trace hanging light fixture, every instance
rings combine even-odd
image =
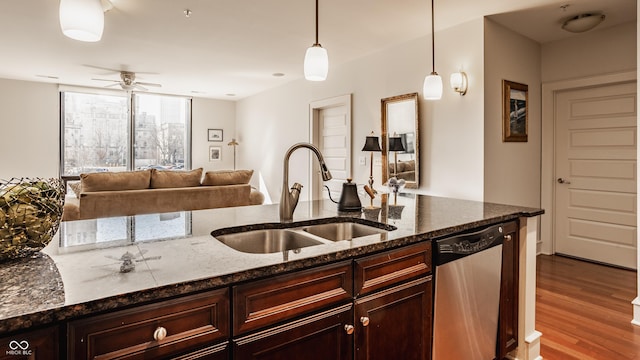
[[[307,49],[304,61],[304,74],[306,79],[312,81],[323,81],[326,79],[328,72],[328,55],[326,50],[318,43],[318,0],[315,0],[315,43]]]
[[[96,42],[100,40],[103,32],[104,24],[104,13],[102,4],[100,0],[60,0],[59,15],[60,24],[63,34],[68,37],[76,40],[88,42]]]
[[[432,72],[427,76],[425,78],[423,86],[423,98],[426,100],[440,100],[442,96],[443,88],[443,84],[441,78],[435,70],[435,47],[434,4],[434,0],[431,0],[432,9],[431,14],[432,36]]]

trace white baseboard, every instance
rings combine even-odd
[[[633,325],[640,326],[640,297],[636,297],[632,302],[633,308],[633,318],[631,322]]]

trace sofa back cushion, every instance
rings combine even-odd
[[[109,172],[90,173],[82,174],[80,175],[81,181],[82,192],[111,191],[149,189],[151,174],[151,170],[141,170],[139,171]]]
[[[162,170],[152,169],[151,176],[150,187],[155,189],[160,188],[170,188],[189,187],[200,186],[200,180],[201,182],[203,168],[199,168],[188,171],[184,171]]]
[[[203,180],[202,185],[212,186],[235,185],[248,184],[253,174],[253,170],[223,170],[219,171],[210,171],[206,172]]]

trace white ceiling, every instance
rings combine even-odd
[[[314,0],[111,0],[114,8],[105,14],[105,26],[102,41],[95,43],[84,43],[67,38],[61,34],[58,18],[58,0],[0,0],[0,78],[16,79],[96,87],[104,86],[105,82],[90,80],[94,78],[120,79],[116,70],[137,71],[139,81],[161,83],[161,88],[152,88],[153,92],[235,100],[245,97],[302,77],[302,64],[305,51],[314,41]],[[320,0],[319,42],[328,50],[331,67],[430,33],[430,2],[426,0]],[[574,36],[560,29],[560,25],[565,19],[582,12],[603,11],[607,17],[600,29],[635,20],[637,0],[435,0],[435,29],[442,29],[485,16],[541,43]],[[189,9],[193,12],[187,19],[184,9]],[[559,7],[566,4],[570,5],[564,13]],[[281,73],[285,76],[275,77],[273,73]]]

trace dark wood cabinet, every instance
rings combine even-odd
[[[502,259],[502,271],[500,297],[499,326],[497,347],[498,359],[505,359],[508,352],[515,350],[518,345],[518,296],[519,288],[518,284],[519,270],[519,249],[518,226],[516,222],[510,222],[503,227],[504,235]]]
[[[353,304],[348,304],[321,312],[234,340],[233,349],[233,360],[288,360],[292,359],[321,360],[333,359],[338,360],[351,360],[353,348],[353,328],[349,328],[353,319]]]
[[[57,327],[50,327],[44,329],[18,333],[17,334],[0,338],[0,360],[55,360],[60,358],[59,351],[59,332]]]
[[[430,275],[419,279],[369,295],[355,301],[355,360],[382,360],[393,359],[414,360],[423,360],[431,358],[432,305],[432,279]]]
[[[141,359],[179,357],[194,359],[209,359],[224,358],[225,348],[230,335],[229,304],[228,288],[212,291],[147,305],[73,321],[68,324],[68,357],[75,360],[90,359]]]

